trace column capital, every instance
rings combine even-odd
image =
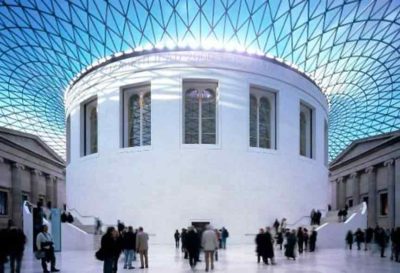
[[[5,161],[6,160],[2,157],[0,157],[0,163],[4,163]]]
[[[43,173],[41,171],[34,169],[32,169],[31,172],[32,175],[39,176],[43,176]]]
[[[359,177],[359,173],[357,172],[353,172],[355,173],[351,173],[350,176],[351,179],[358,178]]]
[[[25,168],[26,167],[22,164],[15,162],[12,164],[13,169],[14,168],[20,170],[24,170]]]
[[[385,167],[392,166],[394,163],[394,159],[390,159],[386,161],[385,160],[384,165]]]
[[[335,180],[337,182],[335,183],[340,183],[344,181],[344,177],[340,177]]]
[[[377,167],[371,166],[369,168],[368,166],[365,170],[366,173],[371,173],[375,172],[376,168]]]
[[[47,177],[45,178],[53,182],[54,180],[54,182],[57,181],[57,177],[51,174],[46,174],[45,176]]]

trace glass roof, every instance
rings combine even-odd
[[[327,95],[330,107],[329,120],[329,153],[331,159],[343,150],[352,140],[400,129],[400,63],[399,59],[400,39],[400,1],[375,0],[342,1],[338,0],[310,1],[291,0],[273,1],[249,0],[61,0],[22,0],[18,1],[2,0],[0,4],[0,125],[38,135],[60,155],[65,156],[65,124],[63,95],[70,81],[85,68],[98,60],[116,53],[140,47],[175,46],[183,45],[208,47],[213,46],[261,53],[279,58],[303,71],[315,81]]]

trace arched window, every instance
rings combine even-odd
[[[299,122],[300,132],[300,155],[305,156],[311,158],[313,157],[313,143],[314,139],[313,134],[313,109],[306,105],[302,103],[300,105]]]
[[[216,144],[216,84],[199,83],[191,82],[184,82],[184,86],[185,90],[184,95],[184,144]]]
[[[146,146],[151,145],[151,94],[149,85],[144,85],[124,90],[124,116],[123,120],[124,136],[124,147],[131,147]]]
[[[257,88],[250,88],[250,107],[249,137],[250,147],[256,147],[270,149],[275,149],[275,93]]]
[[[87,102],[83,103],[83,126],[82,130],[83,134],[83,148],[82,146],[83,155],[87,155],[99,152],[98,151],[98,127],[97,104],[97,98],[93,98]]]

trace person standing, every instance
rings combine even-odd
[[[127,231],[123,233],[122,240],[122,245],[125,259],[124,262],[124,269],[133,269],[136,268],[132,266],[132,262],[134,254],[134,250],[136,246],[136,239],[132,226],[129,226]]]
[[[214,231],[211,226],[207,226],[206,230],[203,233],[202,237],[201,244],[205,252],[206,272],[208,272],[211,264],[211,270],[215,269],[214,268],[214,252],[218,247],[218,242],[217,237]]]
[[[1,229],[3,230],[0,230],[0,273],[4,273],[4,265],[7,261],[8,252],[9,242],[6,230],[5,229]]]
[[[144,233],[143,227],[139,227],[136,238],[136,249],[140,256],[141,268],[140,266],[141,269],[146,268],[148,268],[148,243],[149,237],[147,233],[145,231]]]
[[[352,250],[353,238],[353,234],[351,230],[350,229],[347,233],[345,240],[346,240],[346,244],[347,244],[350,250]]]
[[[229,233],[227,229],[224,227],[222,227],[221,238],[221,245],[222,243],[221,247],[224,249],[226,249],[226,243],[228,236],[229,238]]]
[[[178,230],[178,228],[174,234],[175,244],[175,245],[178,250],[179,248],[180,234]]]
[[[299,254],[302,254],[303,252],[303,247],[304,239],[302,227],[299,227],[297,233],[297,238],[298,248]]]
[[[12,221],[10,219],[9,228],[7,232],[7,236],[9,241],[9,248],[8,250],[10,258],[10,265],[11,273],[20,273],[21,267],[21,263],[24,251],[26,241],[26,237],[22,230],[21,229],[16,227]]]
[[[272,260],[271,261],[271,264],[274,264],[274,257],[273,242],[273,238],[271,232],[270,227],[267,227],[266,230],[264,237],[265,250],[263,258],[264,259],[264,263],[268,265],[269,264],[268,259]]]
[[[275,230],[275,234],[278,234],[279,230],[280,224],[278,220],[279,219],[276,219],[273,225],[273,227]]]
[[[303,235],[304,249],[302,250],[306,251],[308,250],[309,242],[309,237],[308,230],[305,228],[303,228]]]
[[[314,209],[313,208],[310,214],[310,218],[311,222],[310,220],[310,225],[314,225],[315,223],[315,221],[316,217],[315,219],[316,214],[315,216],[316,213]]]
[[[374,231],[371,227],[368,227],[365,232],[365,249],[363,250],[367,251],[371,242],[372,242]]]
[[[313,228],[311,234],[309,238],[309,250],[310,252],[314,252],[315,250],[317,238],[317,232],[315,228]]]
[[[188,231],[186,235],[186,251],[188,252],[189,258],[189,263],[191,268],[193,268],[197,265],[198,254],[200,250],[200,244],[199,237],[195,230],[193,226],[192,226],[188,228]]]
[[[387,237],[386,233],[384,229],[380,227],[377,227],[375,237],[376,235],[376,242],[380,249],[381,257],[382,258],[386,257],[384,254],[387,243]]]
[[[293,228],[292,232],[287,232],[286,236],[285,255],[288,258],[286,259],[293,258],[294,261],[295,259],[295,246],[297,241],[296,234],[296,230],[294,229]]]
[[[260,263],[261,257],[264,257],[265,255],[265,247],[264,240],[265,242],[264,236],[265,238],[264,229],[261,228],[256,236],[255,240],[257,257],[257,262]]]
[[[44,273],[48,273],[47,266],[47,262],[50,262],[51,266],[51,272],[58,272],[61,270],[56,269],[55,264],[56,266],[56,260],[54,252],[54,248],[53,246],[54,244],[53,239],[50,233],[48,233],[48,229],[47,225],[43,225],[42,230],[37,236],[36,241],[36,246],[38,250],[44,253],[44,257],[41,259],[41,263],[42,267]]]
[[[103,256],[104,261],[103,266],[103,273],[112,273],[116,272],[113,267],[114,265],[118,250],[118,241],[117,243],[118,234],[117,230],[113,227],[108,227],[106,233],[102,236],[101,241],[101,249]]]
[[[355,234],[355,238],[357,245],[357,249],[360,250],[361,250],[361,243],[364,242],[364,232],[362,232],[360,228],[358,228]]]

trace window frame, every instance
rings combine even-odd
[[[220,138],[219,129],[220,125],[219,114],[219,83],[217,80],[209,79],[203,79],[191,78],[189,79],[182,79],[181,84],[182,100],[181,105],[182,109],[181,122],[181,126],[182,130],[181,137],[182,137],[181,144],[188,147],[198,146],[205,147],[216,147],[220,145]],[[198,101],[199,105],[199,110],[198,117],[199,115],[198,130],[198,143],[186,143],[186,135],[185,137],[186,129],[185,125],[186,119],[185,111],[186,103],[186,94],[189,89],[212,89],[215,94],[215,143],[202,143],[202,129],[203,125],[202,120],[202,109],[203,107],[201,101]]]
[[[121,135],[120,148],[125,149],[138,149],[151,147],[152,143],[152,128],[153,124],[152,119],[152,113],[153,103],[151,86],[151,82],[144,82],[133,85],[128,86],[121,88],[121,125]],[[130,100],[133,95],[139,95],[140,113],[140,118],[139,122],[140,130],[139,128],[140,136],[140,145],[136,146],[129,146],[129,104]],[[143,107],[142,103],[144,98],[146,94],[150,94],[150,145],[143,145]]]
[[[379,201],[378,206],[379,204],[379,217],[388,217],[389,215],[389,208],[388,191],[384,190],[385,191],[379,191],[378,193]],[[382,196],[385,195],[386,195],[386,209],[388,211],[384,214],[382,213],[383,209],[382,204]]]
[[[99,126],[98,105],[98,100],[97,96],[93,96],[81,103],[81,156],[83,157],[96,154],[99,152],[98,130]],[[96,130],[97,128],[96,137],[96,142],[97,142],[96,146],[97,148],[95,152],[87,149],[91,146],[91,127],[87,125],[90,124],[90,114],[92,109],[96,107],[96,124],[97,122]]]
[[[263,87],[254,85],[250,85],[249,90],[248,115],[249,113],[248,120],[248,146],[250,149],[271,150],[277,150],[277,92],[268,88]],[[262,98],[266,98],[270,105],[270,147],[260,147],[260,124],[259,120],[260,112],[260,102]],[[256,146],[251,146],[250,139],[251,136],[250,131],[251,122],[250,118],[251,104],[251,96],[255,96],[257,104],[256,107],[257,116],[256,121],[256,142],[257,142]]]
[[[0,192],[3,193],[5,193],[6,199],[6,209],[5,214],[0,214],[0,218],[6,218],[11,216],[10,207],[11,203],[10,196],[10,192],[9,190],[4,188],[0,188]]]
[[[299,126],[298,128],[299,136],[298,140],[299,146],[299,155],[305,158],[314,159],[315,159],[315,144],[315,138],[316,140],[315,133],[315,125],[316,109],[310,104],[300,99],[298,117],[298,122]],[[306,150],[305,154],[301,154],[301,134],[301,116],[302,112],[306,114],[307,122],[308,126],[306,128]]]

